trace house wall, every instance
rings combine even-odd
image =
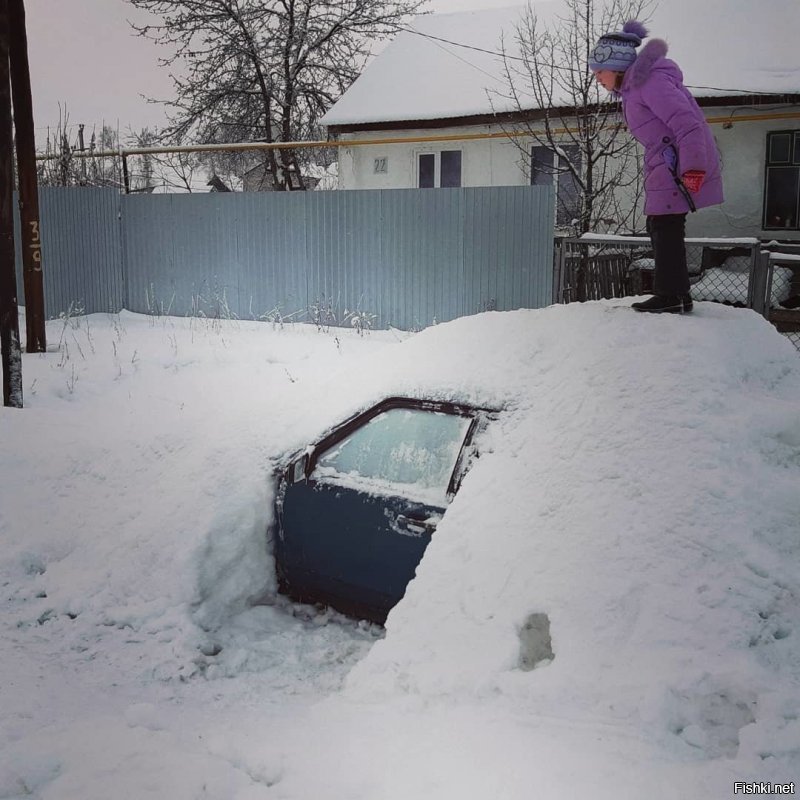
[[[758,107],[715,109],[706,116],[714,118],[727,117],[730,123],[713,123],[712,128],[721,153],[725,194],[725,203],[718,208],[705,210],[701,213],[724,235],[739,236],[756,236],[760,238],[800,241],[800,231],[764,230],[762,217],[764,200],[766,147],[767,135],[771,131],[800,130],[800,106],[782,106],[773,112],[771,116],[797,114],[795,119],[778,118],[762,120],[745,120],[748,115],[768,116],[771,112]],[[690,235],[700,235],[697,221],[691,219],[687,227]]]
[[[339,153],[339,189],[399,188],[415,188],[417,184],[417,155],[455,149],[462,149],[462,187],[527,185],[529,181],[522,167],[521,154],[517,145],[505,137],[456,142],[440,141],[342,147]],[[452,136],[467,134],[502,134],[502,128],[492,125],[440,128],[432,130],[383,131],[342,135],[341,139],[414,138]],[[374,171],[375,159],[387,158],[387,171],[379,174]]]
[[[341,135],[341,140],[361,140],[385,138],[407,139],[475,134],[492,135],[502,137],[461,141],[405,142],[394,144],[341,147],[339,155],[339,189],[410,188],[417,186],[417,154],[452,149],[462,150],[462,185],[467,187],[528,185],[529,179],[519,146],[530,146],[521,138],[510,141],[497,124],[429,129],[373,131]],[[702,210],[687,219],[687,234],[694,237],[731,237],[752,236],[800,241],[800,233],[795,231],[765,231],[762,226],[762,212],[764,196],[766,136],[769,131],[800,129],[800,106],[783,106],[771,113],[763,107],[737,107],[708,108],[706,112],[721,153],[726,199],[722,206]],[[748,121],[747,116],[768,116],[798,114],[796,119],[777,118]],[[386,158],[387,172],[375,173],[375,159]],[[634,198],[624,198],[625,202],[634,203]],[[644,224],[640,214],[639,227]]]

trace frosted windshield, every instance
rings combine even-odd
[[[337,483],[352,483],[354,487],[384,493],[398,493],[421,500],[441,502],[445,500],[449,482],[470,423],[470,418],[451,414],[414,409],[391,409],[381,413],[323,454],[317,462],[316,477],[334,478]]]

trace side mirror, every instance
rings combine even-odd
[[[308,461],[308,454],[304,454],[299,458],[290,466],[289,471],[290,483],[296,483],[305,480]]]

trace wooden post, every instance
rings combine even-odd
[[[125,194],[130,194],[130,184],[129,173],[126,154],[120,149],[120,152],[122,164],[124,185]]]
[[[2,358],[3,390],[4,405],[22,408],[22,362],[20,345],[15,262],[13,219],[13,148],[9,62],[9,32],[7,0],[0,0],[0,354]]]
[[[10,64],[19,184],[19,200],[24,288],[26,315],[26,352],[46,352],[45,312],[37,172],[36,167],[35,138],[25,19],[24,0],[7,0],[8,7],[10,42]]]

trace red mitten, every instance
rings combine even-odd
[[[683,174],[681,179],[686,188],[693,194],[699,191],[704,181],[706,172],[699,170],[690,170]]]

